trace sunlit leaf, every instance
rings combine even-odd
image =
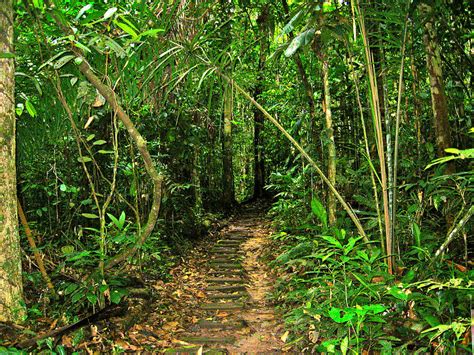
[[[108,9],[105,13],[103,17],[103,20],[105,20],[113,16],[113,15],[118,9],[115,7],[111,7],[113,8]]]
[[[27,111],[31,117],[35,117],[37,116],[37,112],[34,106],[29,99],[27,100],[26,100],[25,104]]]
[[[314,36],[315,33],[315,29],[310,29],[301,33],[293,39],[284,53],[286,57],[290,57],[302,46],[309,44]]]
[[[138,35],[130,26],[124,23],[118,21],[114,21],[115,24],[123,30],[123,31],[132,36],[132,38],[136,38]]]
[[[77,158],[78,162],[83,163],[89,162],[93,160],[89,157],[85,156],[83,157],[79,157],[78,160]]]
[[[75,18],[76,21],[81,18],[82,15],[92,7],[92,4],[88,4],[81,8],[81,9],[78,13],[76,17]]]
[[[69,62],[70,61],[76,57],[73,55],[66,55],[57,60],[53,67],[55,68],[53,69],[59,69]]]

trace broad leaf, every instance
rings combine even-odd
[[[319,200],[315,198],[313,198],[311,202],[311,207],[313,212],[319,219],[326,228],[327,226],[327,213],[325,208]]]
[[[57,60],[53,67],[55,68],[53,69],[59,69],[69,62],[70,61],[76,57],[73,55],[66,55]]]
[[[345,323],[350,321],[354,318],[355,314],[352,309],[347,309],[343,310],[339,308],[334,307],[329,311],[329,315],[332,320],[338,323]]]
[[[309,44],[314,36],[315,33],[315,29],[310,29],[301,33],[293,39],[284,53],[286,57],[290,57],[302,46]]]
[[[111,17],[118,9],[115,7],[111,7],[113,8],[108,9],[105,13],[103,17],[103,20],[105,20]]]

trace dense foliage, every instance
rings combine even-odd
[[[274,199],[270,213],[274,222],[272,264],[279,278],[273,297],[290,333],[288,341],[297,351],[333,352],[398,351],[469,352],[473,284],[472,257],[473,172],[472,123],[473,112],[472,3],[468,1],[350,1],[281,0],[105,1],[34,0],[15,3],[17,151],[18,195],[59,298],[50,295],[40,272],[25,259],[27,321],[34,323],[48,314],[59,314],[65,324],[83,312],[123,300],[131,276],[143,273],[158,279],[167,279],[169,267],[220,217],[241,202],[260,196]],[[86,62],[98,82],[113,91],[110,99],[85,72]],[[124,111],[143,139],[134,135],[119,111]],[[26,241],[22,245],[28,261],[33,251]],[[156,225],[151,222],[153,208],[160,209]],[[300,144],[290,144],[282,129]],[[165,182],[157,194],[158,178]],[[142,142],[151,159],[148,165]],[[229,195],[229,178],[235,192]]]

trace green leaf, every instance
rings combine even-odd
[[[314,36],[315,32],[315,29],[310,29],[301,33],[293,39],[287,48],[284,53],[286,57],[291,57],[301,46],[309,44]]]
[[[61,247],[61,250],[64,255],[70,254],[74,252],[75,250],[74,246],[70,245],[66,245],[66,246]]]
[[[78,162],[83,163],[89,162],[93,160],[89,157],[85,156],[83,157],[79,157],[78,160],[77,158]]]
[[[426,311],[422,310],[420,313],[422,317],[431,327],[435,327],[441,324],[440,320],[435,316]]]
[[[75,291],[78,287],[78,285],[73,283],[69,284],[66,288],[64,292],[66,294],[64,295],[68,295]]]
[[[344,246],[344,254],[346,255],[353,250],[354,247],[358,240],[362,239],[362,237],[356,237],[358,238],[350,237],[348,242],[347,245]]]
[[[319,200],[315,198],[313,198],[311,202],[311,207],[312,211],[319,219],[326,228],[327,226],[327,213],[325,208]]]
[[[113,290],[110,295],[110,301],[115,304],[118,304],[123,296],[124,296],[124,292],[119,290]]]
[[[21,116],[24,110],[24,105],[22,103],[18,103],[16,106],[16,110],[15,108],[16,114],[17,116]]]
[[[288,34],[294,30],[294,26],[296,25],[302,14],[302,11],[299,11],[284,27],[282,31],[282,36]]]
[[[123,58],[127,56],[127,54],[123,48],[115,41],[109,38],[105,41],[107,45],[118,57]]]
[[[415,241],[417,247],[421,247],[421,232],[420,228],[417,223],[414,222],[412,228],[413,226],[413,234]]]
[[[0,55],[0,59],[8,59],[15,58],[15,54],[14,53],[6,52],[1,52]]]
[[[355,314],[353,310],[349,309],[343,310],[339,308],[334,307],[329,311],[329,315],[332,320],[338,323],[345,323],[351,321],[354,317]]]
[[[25,104],[27,111],[31,117],[35,117],[37,116],[37,112],[34,106],[28,98],[25,103]]]
[[[57,60],[53,67],[55,68],[53,69],[59,69],[69,62],[70,61],[75,58],[75,55],[66,55]]]
[[[344,355],[346,354],[348,350],[349,340],[347,336],[342,340],[340,347],[342,354]]]
[[[401,300],[406,301],[408,300],[408,296],[403,290],[396,286],[392,286],[389,290],[389,294],[396,298]]]
[[[156,37],[158,33],[164,32],[166,30],[162,29],[151,29],[144,32],[140,33],[138,37]]]
[[[123,31],[132,36],[134,39],[138,37],[138,34],[128,25],[124,23],[118,21],[114,21],[115,24],[123,30]]]
[[[321,238],[325,240],[339,249],[343,249],[343,247],[339,241],[335,238],[331,236],[321,236]]]
[[[66,259],[68,261],[75,261],[89,256],[91,253],[92,252],[86,250],[75,254],[71,256]]]
[[[458,155],[462,152],[458,149],[454,148],[447,148],[446,147],[445,152],[453,154],[456,154]]]
[[[97,296],[91,293],[88,293],[86,296],[87,300],[93,305],[95,305],[97,301]]]
[[[384,312],[386,309],[386,307],[380,304],[372,304],[368,305],[365,305],[362,307],[368,311],[372,311],[373,314],[376,314]]]
[[[94,145],[102,145],[108,143],[104,140],[96,140],[98,141],[94,141],[93,144]]]
[[[103,17],[103,20],[105,20],[113,16],[114,13],[118,10],[117,7],[113,7],[109,9],[108,9],[105,13]]]
[[[83,296],[84,295],[80,292],[75,293],[72,297],[71,300],[71,301],[73,304],[77,303]]]
[[[100,217],[99,216],[95,214],[89,213],[82,213],[81,215],[86,218],[92,219],[96,219]]]
[[[115,225],[118,229],[121,229],[119,220],[116,217],[109,213],[107,213],[107,214],[110,219]]]
[[[114,151],[106,150],[99,150],[98,153],[103,154],[112,154],[116,153]]]
[[[76,21],[87,11],[92,7],[92,4],[88,4],[81,8],[81,9],[78,13],[76,17],[75,16],[75,21]]]
[[[67,186],[65,184],[61,184],[60,186],[60,190],[64,192],[67,190]]]
[[[122,211],[120,217],[119,216],[120,227],[121,225],[120,229],[123,228],[125,222],[126,216],[124,211]]]
[[[74,43],[74,47],[75,46],[80,49],[86,52],[91,53],[91,50],[86,46],[79,42],[75,41]]]
[[[92,140],[95,136],[95,134],[90,134],[86,139],[86,141],[88,141]]]

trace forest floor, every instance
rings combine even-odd
[[[261,257],[268,246],[271,230],[261,205],[257,203],[248,206],[232,217],[221,231],[199,243],[178,266],[171,271],[172,281],[166,283],[159,281],[151,285],[158,296],[144,309],[140,307],[133,326],[122,332],[118,332],[121,338],[113,341],[114,346],[130,351],[151,350],[174,354],[233,354],[282,353],[285,345],[282,341],[285,337],[283,327],[267,298],[275,279]]]

